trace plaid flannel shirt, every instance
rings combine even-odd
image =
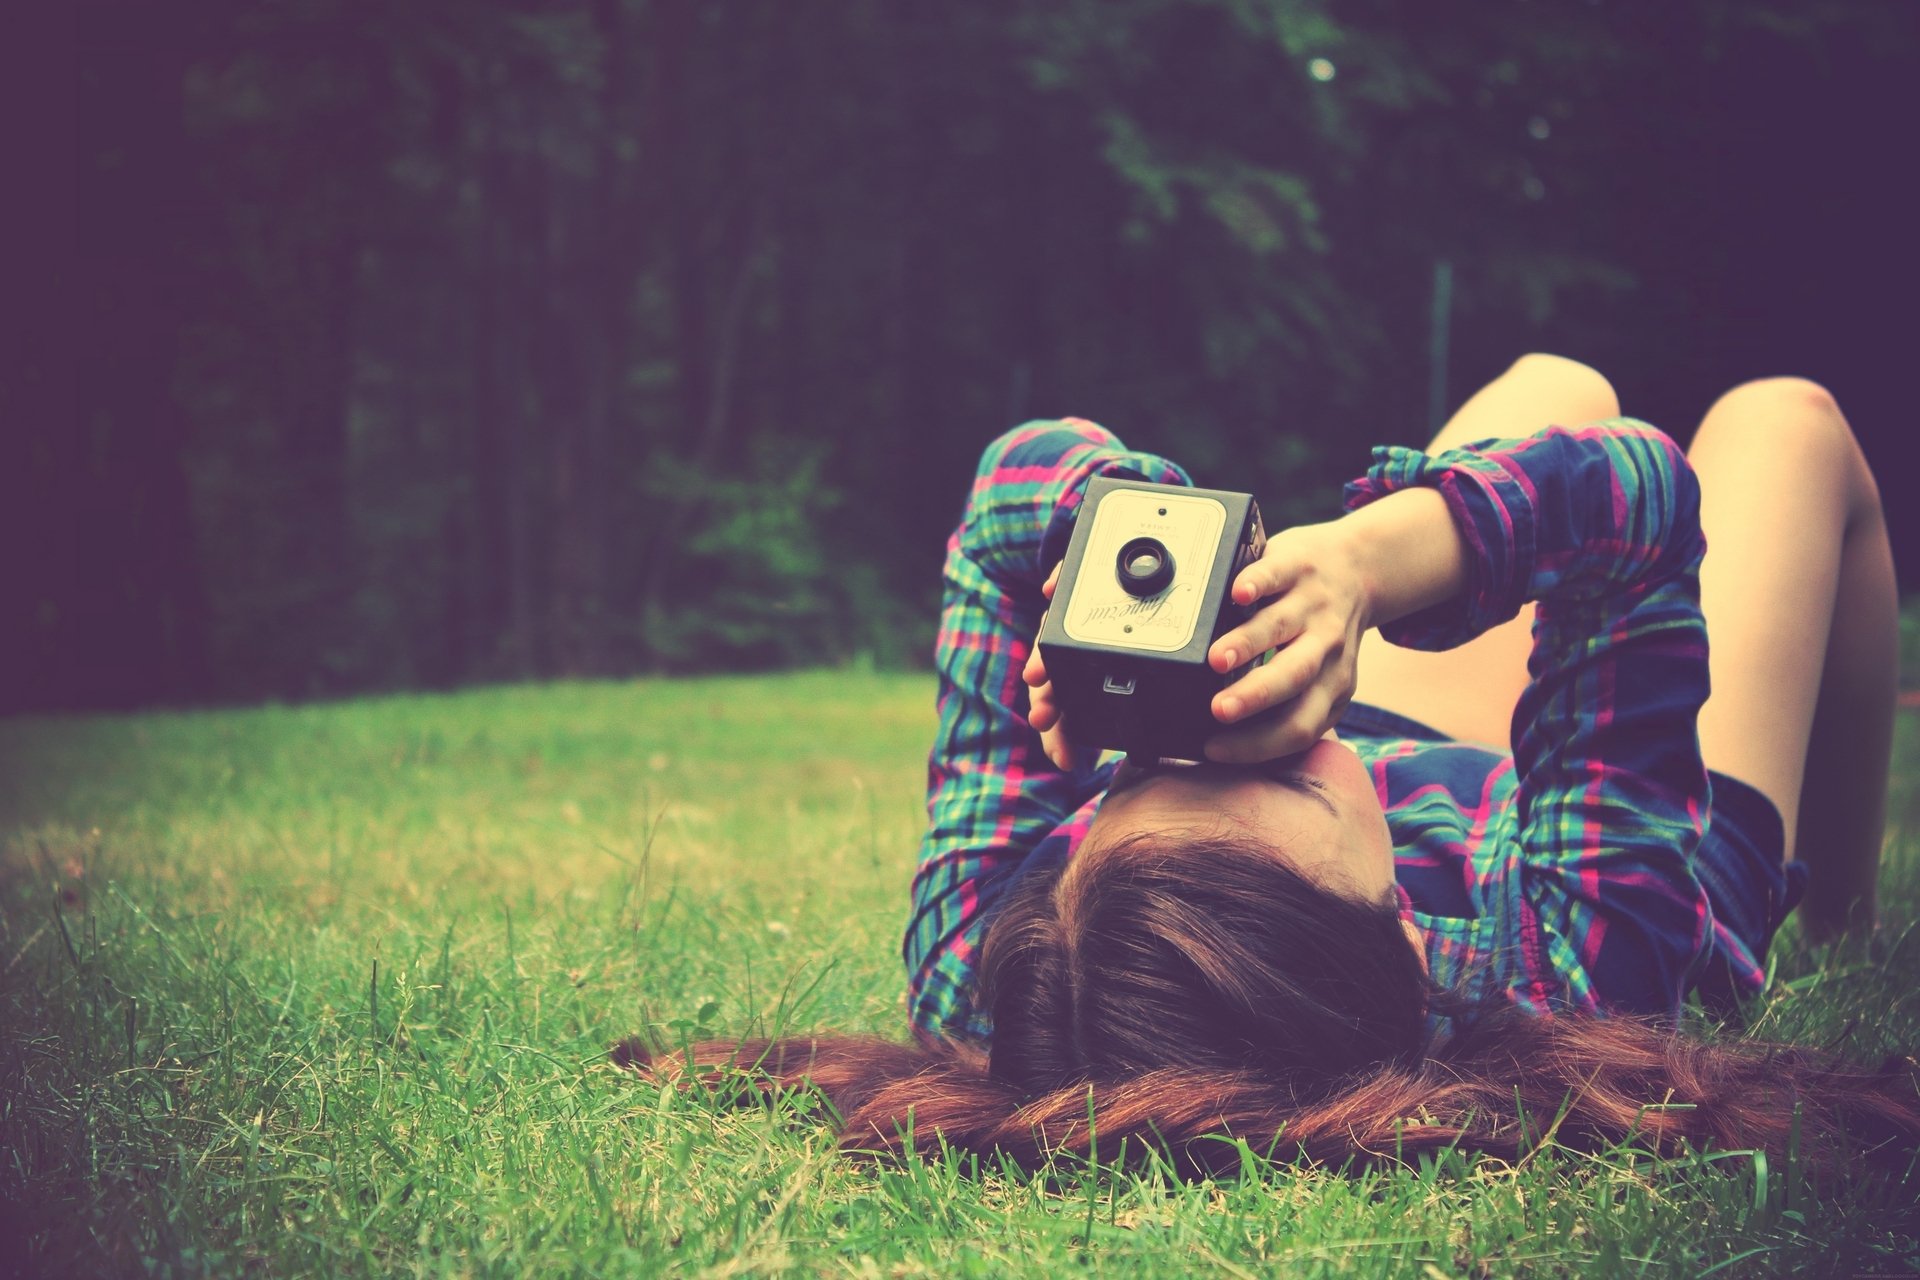
[[[1511,754],[1391,729],[1392,716],[1341,737],[1370,768],[1392,835],[1403,911],[1424,931],[1433,978],[1477,996],[1499,992],[1527,1008],[1674,1013],[1718,941],[1727,949],[1736,984],[1758,986],[1756,960],[1737,941],[1715,936],[1710,907],[1691,865],[1709,814],[1709,780],[1697,748],[1696,715],[1708,692],[1705,627],[1698,605],[1698,485],[1680,450],[1655,428],[1624,419],[1429,455],[1401,447],[1376,449],[1372,468],[1345,491],[1349,511],[1412,484],[1437,488],[1469,549],[1469,588],[1463,596],[1383,629],[1393,643],[1424,650],[1454,647],[1538,601],[1529,684],[1514,711]],[[1045,606],[1038,587],[1064,552],[1085,480],[1094,475],[1125,475],[1165,483],[1191,483],[1174,463],[1128,449],[1096,423],[1068,419],[1026,424],[998,438],[984,454],[960,525],[948,545],[938,643],[939,727],[929,763],[929,812],[904,946],[912,1023],[928,1033],[984,1039],[992,1029],[972,999],[979,945],[995,904],[1022,874],[1072,855],[1104,796],[1113,762],[1070,774],[1052,766],[1027,722],[1027,690],[1019,677]]]

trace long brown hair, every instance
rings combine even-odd
[[[1856,1155],[1895,1169],[1920,1145],[1920,1076],[1909,1059],[1869,1071],[1813,1049],[1742,1041],[1706,1042],[1637,1019],[1535,1016],[1505,1005],[1473,1007],[1430,983],[1392,903],[1364,903],[1316,885],[1255,842],[1144,837],[1081,853],[1061,871],[1029,878],[1000,910],[983,944],[980,997],[994,1024],[991,1048],[928,1037],[913,1045],[849,1036],[714,1042],[664,1056],[637,1040],[616,1047],[615,1060],[668,1080],[687,1074],[761,1091],[810,1085],[834,1107],[846,1149],[883,1152],[948,1147],[1037,1167],[1055,1156],[1157,1152],[1185,1175],[1235,1166],[1246,1147],[1263,1156],[1328,1163],[1404,1158],[1452,1146],[1514,1158],[1546,1138],[1584,1148],[1633,1139],[1665,1152],[1681,1146],[1785,1150],[1797,1132],[1801,1154],[1816,1168],[1854,1165]],[[1451,1031],[1435,1040],[1427,1034],[1429,1010],[1450,1015]]]

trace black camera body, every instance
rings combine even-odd
[[[1232,601],[1231,586],[1241,569],[1264,554],[1266,536],[1257,504],[1249,494],[1096,476],[1089,481],[1038,642],[1059,707],[1077,744],[1120,750],[1139,757],[1201,760],[1205,741],[1223,727],[1211,715],[1211,697],[1247,667],[1222,675],[1211,670],[1206,655],[1213,641],[1244,619],[1248,611]]]

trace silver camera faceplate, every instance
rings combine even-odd
[[[1192,641],[1207,595],[1227,517],[1226,505],[1213,497],[1119,489],[1107,494],[1097,507],[1083,560],[1061,619],[1065,634],[1077,642],[1169,654],[1183,649]],[[1164,590],[1141,599],[1125,590],[1115,569],[1119,552],[1131,539],[1145,536],[1160,540],[1173,559],[1174,577]]]

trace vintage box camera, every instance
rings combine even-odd
[[[1038,643],[1056,698],[1076,742],[1144,757],[1201,760],[1204,742],[1222,727],[1211,714],[1211,696],[1246,669],[1223,676],[1210,669],[1205,656],[1212,642],[1247,615],[1231,598],[1231,585],[1240,570],[1263,554],[1266,538],[1257,504],[1248,494],[1095,476],[1088,484]]]

